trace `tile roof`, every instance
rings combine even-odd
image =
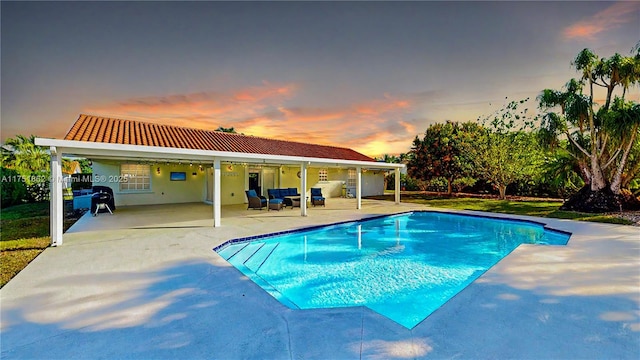
[[[223,132],[149,123],[81,114],[64,139],[77,141],[162,147],[188,149],[261,154],[323,158],[362,161],[376,161],[371,158],[348,148],[310,144],[229,133]]]

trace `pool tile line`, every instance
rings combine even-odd
[[[464,215],[479,218],[483,218],[495,220],[518,222],[542,226],[545,231],[548,231],[571,236],[571,232],[556,229],[548,227],[545,223],[537,221],[524,219],[510,218],[470,213],[461,213],[446,211],[422,210],[414,210],[396,213],[391,215],[387,214],[369,216],[356,220],[350,220],[321,225],[316,225],[264,234],[232,239],[225,242],[213,248],[215,252],[219,251],[230,245],[240,243],[249,242],[258,239],[273,237],[281,235],[307,231],[334,226],[342,225],[352,223],[358,223],[388,217],[395,217],[415,213],[430,213],[447,214],[457,216]],[[504,214],[508,216],[513,214]]]

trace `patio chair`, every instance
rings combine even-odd
[[[268,203],[266,198],[262,196],[258,196],[255,190],[249,190],[245,191],[247,197],[248,203],[248,209],[261,209],[268,206]]]
[[[314,206],[320,205],[325,206],[325,197],[323,197],[322,193],[320,188],[312,188],[310,189],[311,193],[311,204]]]

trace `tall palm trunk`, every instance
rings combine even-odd
[[[612,182],[610,186],[611,191],[615,194],[620,194],[621,187],[622,181],[622,177],[623,171],[627,161],[629,154],[634,143],[636,134],[638,129],[638,123],[633,128],[631,137],[629,142],[626,147],[621,160],[617,168]]]
[[[589,76],[589,85],[590,87],[589,92],[590,104],[588,112],[588,117],[590,129],[590,142],[591,144],[590,149],[591,171],[592,178],[591,181],[591,191],[600,191],[606,187],[606,181],[601,166],[599,156],[598,157],[599,152],[598,133],[597,133],[594,119],[593,102],[593,78]],[[607,105],[608,107],[609,98],[607,98]]]
[[[590,157],[591,161],[591,191],[600,191],[606,187],[606,181],[600,165],[600,161],[599,161],[597,153],[592,153]]]

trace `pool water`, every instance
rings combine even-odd
[[[365,306],[410,329],[415,326],[521,244],[566,245],[570,235],[546,229],[540,224],[518,221],[433,212],[413,212],[404,214],[292,232],[286,234],[224,244],[215,249],[221,256],[277,299],[290,308],[303,309]]]

